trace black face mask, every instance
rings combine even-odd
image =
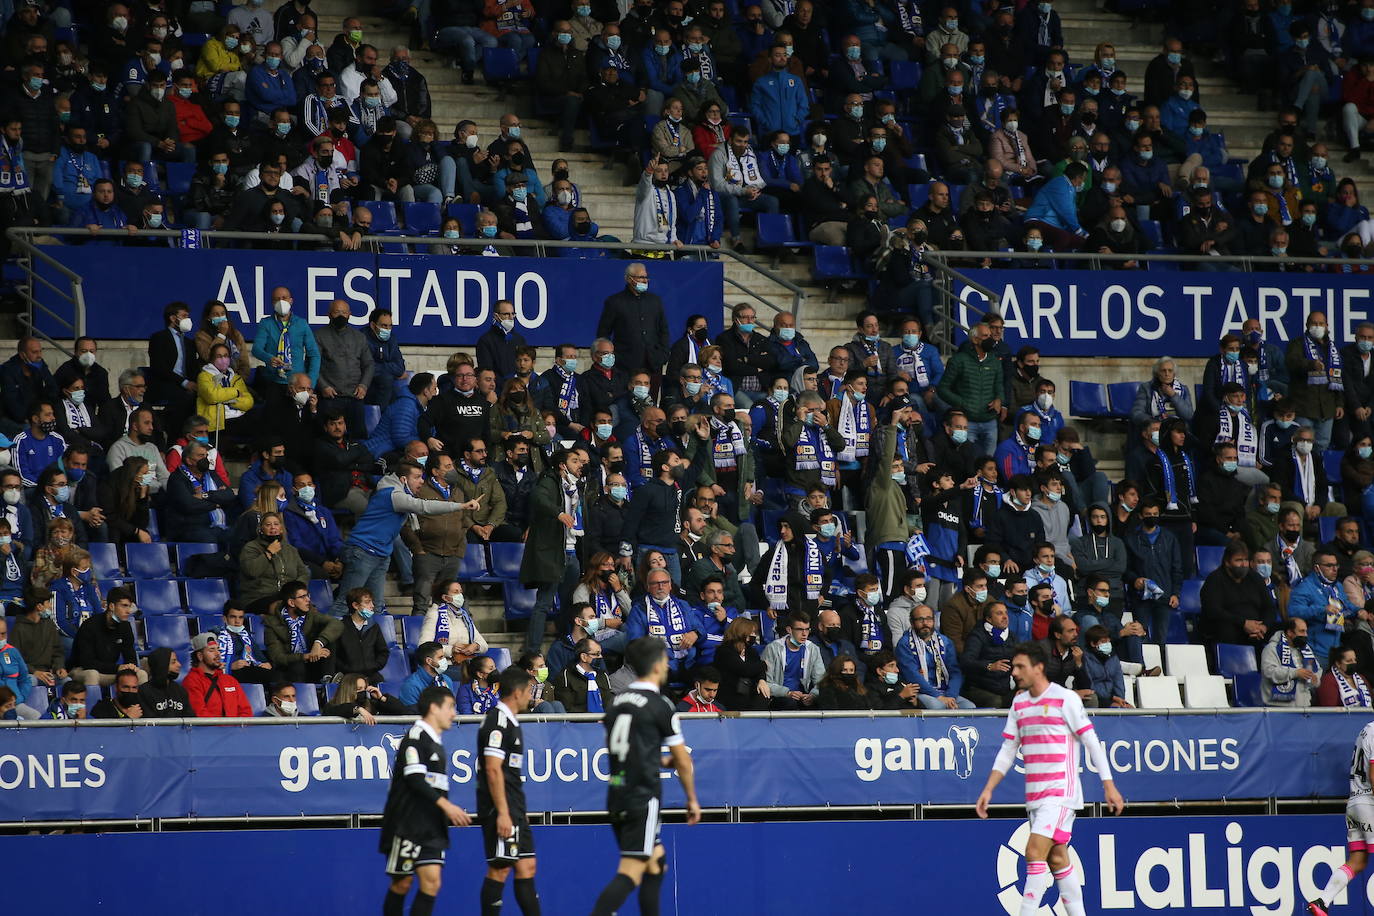
[[[1141,516],[1141,522],[1142,528],[1147,531],[1153,531],[1158,525],[1158,516],[1148,517]]]
[[[686,433],[686,420],[675,420],[670,424],[670,428],[673,434],[680,436]]]
[[[832,642],[839,638],[840,631],[840,627],[828,627],[822,629],[821,632],[825,640]]]
[[[623,474],[626,468],[626,462],[622,460],[620,461],[611,461],[608,466],[609,473],[614,474]]]
[[[347,326],[349,320],[348,316],[338,315],[336,316],[331,316],[329,320],[330,326],[336,330],[340,330]]]
[[[910,233],[910,239],[912,243],[917,244],[925,243],[928,237],[928,234],[926,230],[915,230]]]
[[[584,235],[590,232],[591,226],[590,222],[577,222],[572,225],[576,234]]]
[[[509,401],[513,404],[524,404],[527,399],[527,394],[523,391],[510,392]]]
[[[1103,536],[1107,533],[1108,525],[1104,524],[1093,524],[1091,527],[1093,533],[1098,536]]]
[[[1279,532],[1284,540],[1290,543],[1294,543],[1298,541],[1300,536],[1300,531],[1288,531],[1287,530]]]
[[[1297,649],[1302,649],[1306,647],[1308,642],[1308,636],[1292,636],[1289,641],[1292,646]]]
[[[208,458],[201,458],[196,463],[196,469],[203,474],[208,472],[210,468],[210,462]]]
[[[980,347],[986,353],[990,353],[994,351],[998,343],[993,338],[989,337],[982,340]]]
[[[117,698],[119,705],[125,708],[131,707],[139,703],[139,695],[137,691],[121,691],[117,692]]]
[[[554,181],[570,180],[569,175],[570,174],[568,169],[556,169],[553,171]]]
[[[516,167],[523,167],[527,160],[525,153],[515,153],[510,158],[511,164]]]

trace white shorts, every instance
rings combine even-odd
[[[1351,851],[1361,851],[1374,850],[1374,797],[1360,796],[1348,800],[1346,809],[1347,831],[1347,848]]]
[[[1029,807],[1027,812],[1031,833],[1050,838],[1057,845],[1070,843],[1072,836],[1072,830],[1076,815],[1076,809],[1051,802]]]

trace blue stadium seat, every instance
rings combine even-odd
[[[1242,707],[1260,707],[1264,705],[1262,697],[1261,676],[1258,671],[1236,674],[1233,686],[1236,705]]]
[[[88,686],[85,692],[85,698],[88,717],[92,714],[95,707],[104,697],[104,693],[103,688]]]
[[[406,235],[427,235],[438,231],[441,224],[441,209],[439,204],[427,202],[413,201],[402,204]]]
[[[178,583],[170,579],[138,581],[135,586],[136,601],[139,609],[145,617],[151,617],[165,615],[179,615],[185,612],[179,592]]]
[[[197,633],[204,633],[211,632],[219,628],[223,623],[222,613],[201,613],[194,615],[196,620],[197,628]]]
[[[757,213],[758,247],[763,249],[776,248],[809,248],[815,245],[808,240],[798,240],[791,214],[773,214]]]
[[[813,260],[812,277],[819,282],[863,279],[864,275],[856,271],[852,261],[851,252],[847,247],[841,246],[818,245],[813,248]]]
[[[459,570],[456,578],[460,581],[465,582],[489,578],[485,546],[480,544],[469,543],[460,564]]]
[[[391,614],[381,613],[374,616],[373,620],[381,632],[386,643],[389,647],[398,645],[397,632],[395,619]]]
[[[496,48],[483,48],[482,61],[482,70],[487,82],[491,82],[522,79],[522,75],[520,70],[519,59],[515,51],[508,48],[494,47]]]
[[[1221,676],[1233,678],[1246,673],[1258,670],[1255,649],[1247,645],[1225,644],[1216,644],[1215,649],[1216,672]]]
[[[144,621],[146,643],[149,649],[163,647],[175,649],[189,647],[191,639],[187,617],[170,615],[149,618]]]
[[[1108,394],[1111,411],[1113,416],[1125,418],[1130,416],[1136,393],[1139,388],[1140,382],[1118,382],[1108,384]]]
[[[197,167],[195,163],[169,162],[164,164],[167,171],[167,191],[170,195],[179,197],[189,193],[192,179]]]
[[[182,542],[174,545],[177,565],[177,569],[182,576],[187,576],[188,562],[190,558],[198,555],[215,554],[221,552],[217,544],[205,542]]]
[[[950,207],[956,214],[959,210],[960,202],[966,186],[958,184],[949,184],[950,202]]]
[[[484,654],[489,658],[493,659],[496,664],[496,669],[498,672],[503,671],[513,663],[512,659],[512,655],[509,649],[504,647],[492,647]]]
[[[380,422],[381,410],[380,406],[368,404],[363,406],[364,419],[366,432],[370,436]]]
[[[1103,384],[1070,380],[1070,412],[1073,417],[1098,418],[1109,416],[1111,412],[1108,400],[1107,387]]]
[[[1203,583],[1202,579],[1193,578],[1184,581],[1180,590],[1178,611],[1185,616],[1194,616],[1201,613],[1200,601],[1200,591]]]
[[[505,619],[525,619],[530,616],[535,602],[536,590],[524,588],[517,582],[509,582],[504,585]]]
[[[36,684],[30,691],[23,703],[41,714],[45,713],[47,708],[52,703],[52,695],[48,687],[40,684]]]
[[[925,205],[929,198],[930,189],[928,184],[912,184],[907,187],[908,193],[908,197],[907,201],[910,208],[917,209]]]
[[[1326,516],[1320,516],[1318,519],[1319,543],[1326,543],[1332,541],[1335,537],[1337,518]]]
[[[121,572],[115,543],[92,542],[88,544],[87,548],[92,558],[92,571],[96,581],[102,581],[121,576]]]
[[[380,674],[384,681],[404,681],[411,673],[408,657],[405,651],[398,647],[394,647],[389,650],[387,662]]]
[[[227,583],[221,579],[189,579],[184,582],[187,608],[193,614],[221,616],[223,607],[229,598]]]
[[[1140,221],[1140,226],[1142,233],[1149,242],[1151,248],[1163,248],[1163,233],[1161,225],[1158,220],[1147,219]]]
[[[891,66],[891,74],[888,84],[893,91],[900,92],[914,91],[918,88],[922,75],[922,68],[920,62],[910,61],[892,61]]]
[[[1324,471],[1329,484],[1339,487],[1342,481],[1341,468],[1341,461],[1344,451],[1336,449],[1327,449],[1322,454]]]
[[[480,205],[457,202],[451,202],[447,208],[447,216],[459,220],[463,237],[471,237],[476,235],[476,222],[477,214],[481,209]]]
[[[297,695],[298,714],[304,716],[316,716],[320,715],[319,695],[317,685],[309,683],[294,683]]]
[[[1198,578],[1205,578],[1220,566],[1225,547],[1199,546],[1195,548]]]
[[[328,706],[333,702],[334,698],[338,691],[340,684],[333,682],[327,682],[323,685],[325,694],[325,705]]]
[[[149,524],[147,530],[152,538],[156,541],[160,536],[158,517],[158,513],[156,509],[149,509]]]
[[[373,234],[379,234],[398,230],[398,225],[394,203],[389,201],[366,201],[363,202],[373,217],[372,226]]]
[[[1187,644],[1191,642],[1188,626],[1182,613],[1176,610],[1170,615],[1166,637],[1166,643],[1173,644]]]
[[[403,641],[403,645],[408,655],[412,655],[420,643],[422,630],[424,623],[424,617],[416,615],[400,617]]]
[[[125,556],[127,573],[130,578],[141,580],[169,579],[173,574],[168,545],[164,543],[130,543],[125,546]]]
[[[254,717],[262,715],[266,707],[266,697],[263,685],[256,683],[240,683]]]
[[[777,540],[780,536],[780,523],[786,514],[786,510],[774,510],[764,509],[763,514],[763,529],[761,533],[762,538],[771,542]]]
[[[521,563],[523,558],[524,544],[520,542],[491,542],[489,546],[491,558],[490,573],[493,577],[509,580],[518,580]]]
[[[312,580],[307,584],[311,599],[317,610],[328,614],[333,601],[333,592],[328,580]],[[376,600],[381,601],[381,596],[373,596]]]

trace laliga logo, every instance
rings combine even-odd
[[[1017,916],[1021,911],[1021,870],[1020,865],[1030,833],[1030,823],[1022,824],[999,849],[997,855],[997,897],[1005,913],[1009,916]],[[1074,872],[1073,879],[1081,884],[1084,879],[1083,866],[1076,852],[1070,846],[1069,853]],[[1048,914],[1055,916],[1065,916],[1066,911],[1062,903],[1056,902],[1054,906],[1042,905],[1037,912],[1037,916]]]

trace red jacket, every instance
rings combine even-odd
[[[699,713],[722,713],[723,709],[713,702],[703,702],[696,694],[695,689],[684,695],[677,705],[680,711]]]
[[[181,143],[197,143],[211,133],[213,126],[202,107],[193,101],[182,98],[173,90],[171,94],[176,114],[176,120]]]
[[[240,717],[251,718],[254,714],[239,682],[229,674],[222,672],[213,680],[196,666],[183,679],[182,684],[188,696],[192,710],[196,717]]]
[[[1374,117],[1374,81],[1365,80],[1357,67],[1344,75],[1342,83],[1342,102],[1355,104],[1361,116],[1367,120]]]

